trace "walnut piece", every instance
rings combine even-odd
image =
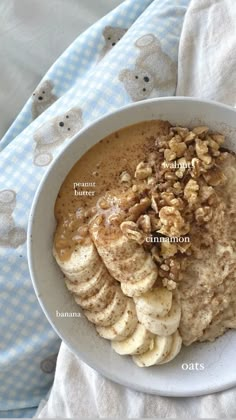
[[[177,245],[173,243],[167,242],[162,242],[161,245],[161,254],[164,258],[168,258],[174,256],[178,251]]]
[[[175,138],[171,140],[169,144],[170,144],[170,148],[172,152],[174,152],[177,158],[179,158],[183,156],[185,151],[187,148],[186,144],[183,142],[177,143],[179,142],[174,142]]]
[[[151,230],[152,232],[157,231],[162,227],[161,222],[158,216],[153,214],[151,214],[149,213],[151,224]]]
[[[201,203],[203,203],[207,201],[211,196],[215,194],[215,191],[213,187],[211,186],[205,185],[201,185],[200,190],[200,191],[199,195]]]
[[[159,213],[160,220],[162,224],[162,226],[159,232],[165,235],[173,237],[173,236],[177,236],[178,237],[187,233],[188,232],[190,227],[188,223],[186,225],[185,221],[178,210],[174,207],[168,206],[164,206],[166,207],[162,207]]]
[[[192,130],[194,134],[195,134],[200,138],[204,138],[204,136],[208,133],[209,129],[207,126],[199,126],[197,127],[196,127]]]
[[[171,280],[167,279],[169,278],[164,278],[162,281],[163,286],[167,288],[167,289],[171,291],[175,289],[176,289],[177,285],[175,281]]]
[[[225,139],[225,136],[221,134],[215,133],[213,134],[211,134],[211,138],[216,141],[219,145],[220,146],[224,143]]]
[[[211,220],[213,215],[213,211],[211,207],[207,206],[199,208],[195,211],[195,216],[196,220],[199,225],[209,221]]]
[[[152,193],[151,200],[151,207],[157,214],[159,210],[158,209],[158,205],[159,195],[158,193],[154,193],[153,195]]]
[[[190,172],[192,177],[194,178],[198,178],[201,174],[202,173],[202,169],[201,160],[197,158],[193,158],[191,162],[192,168],[191,172]]]
[[[190,179],[186,185],[184,189],[184,196],[188,202],[190,206],[191,206],[197,202],[198,196],[199,186],[196,180]]]
[[[196,134],[192,131],[190,131],[184,139],[185,143],[188,143],[186,144],[193,142],[196,137]]]
[[[181,157],[183,158],[178,159],[177,163],[178,167],[178,169],[175,173],[177,177],[181,179],[184,175],[186,170],[191,163],[187,161],[185,157]]]
[[[189,129],[184,127],[178,126],[174,127],[172,127],[171,130],[172,131],[175,133],[179,134],[181,138],[185,138],[188,134],[189,133]]]
[[[130,184],[131,182],[131,176],[127,171],[123,171],[120,175],[120,183],[126,183]]]
[[[209,153],[208,148],[207,142],[205,142],[197,138],[196,141],[196,153],[199,159],[201,159],[204,163],[209,164],[212,162],[212,158]]]
[[[172,161],[176,159],[176,153],[169,149],[165,149],[164,154],[164,159],[165,157],[166,161],[170,162],[168,161]]]
[[[144,233],[150,233],[152,229],[151,227],[151,223],[150,216],[146,214],[140,216],[137,222],[138,227],[140,227],[141,231],[142,229]]]
[[[135,221],[139,218],[139,216],[145,212],[151,204],[151,200],[147,197],[146,197],[142,199],[141,200],[139,203],[137,203],[131,207],[130,206],[129,213]]]
[[[138,228],[137,224],[131,221],[125,221],[120,224],[120,228],[123,234],[129,239],[133,240],[139,244],[141,244],[145,241],[145,237],[141,231]]]
[[[143,180],[149,177],[152,173],[152,168],[150,164],[149,163],[141,162],[137,165],[135,173],[135,178],[139,180]]]

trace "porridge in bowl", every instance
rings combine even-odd
[[[236,328],[236,230],[235,226],[236,182],[236,157],[223,148],[224,136],[203,126],[193,128],[173,127],[169,122],[157,120],[140,123],[115,132],[91,148],[73,167],[60,189],[55,206],[57,225],[54,241],[54,256],[65,276],[65,283],[89,321],[94,324],[99,335],[111,341],[114,351],[121,355],[131,355],[138,366],[143,367],[166,363],[174,359],[181,349],[182,344],[189,345],[196,341],[213,340],[230,328]]]

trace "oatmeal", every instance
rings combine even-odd
[[[185,344],[188,345],[195,341],[201,341],[212,340],[221,335],[229,328],[236,328],[236,223],[236,161],[235,156],[228,154],[221,167],[227,180],[224,185],[215,189],[219,201],[214,205],[210,219],[204,225],[204,229],[201,228],[203,219],[198,220],[196,226],[192,228],[192,243],[193,255],[188,258],[187,263],[187,267],[183,274],[183,278],[179,285],[179,290],[181,298],[182,314],[180,326],[181,335]]]

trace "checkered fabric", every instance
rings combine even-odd
[[[126,0],[121,5],[98,22],[77,38],[48,71],[43,80],[51,82],[56,100],[32,121],[32,109],[34,97],[30,98],[17,118],[0,143],[0,332],[0,417],[30,417],[40,401],[46,394],[53,381],[54,367],[60,341],[42,312],[34,293],[28,269],[25,235],[31,204],[38,185],[49,165],[37,166],[34,161],[35,154],[36,132],[40,138],[38,150],[44,140],[44,134],[54,129],[53,125],[74,108],[81,109],[81,125],[86,126],[99,117],[112,111],[132,101],[129,90],[119,76],[124,69],[130,69],[137,79],[139,50],[134,42],[148,34],[158,40],[163,54],[168,56],[173,63],[177,64],[179,38],[185,13],[190,0]],[[53,146],[52,159],[69,143],[70,135],[64,133],[60,138],[59,146]],[[114,28],[123,28],[127,30],[120,40],[113,45],[108,44],[113,35]],[[175,86],[164,91],[152,89],[152,96],[175,95]],[[110,37],[104,34],[107,26],[112,33]],[[151,72],[148,78],[156,76]],[[132,90],[140,87],[132,85]]]

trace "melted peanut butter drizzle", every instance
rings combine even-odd
[[[61,187],[55,205],[55,214],[57,225],[54,240],[54,246],[61,260],[65,260],[69,259],[77,244],[81,243],[88,233],[88,224],[91,219],[98,211],[96,205],[99,199],[109,192],[112,196],[112,192],[123,191],[125,187],[119,183],[120,174],[124,171],[128,171],[133,176],[136,166],[140,161],[145,159],[147,149],[153,145],[154,139],[157,135],[166,133],[168,124],[162,121],[153,120],[140,123],[123,129],[110,135],[99,142],[81,157],[68,174]],[[95,190],[95,196],[75,196],[73,184],[76,182],[96,182],[96,187],[92,188],[86,187],[80,189],[81,191],[88,190]]]

